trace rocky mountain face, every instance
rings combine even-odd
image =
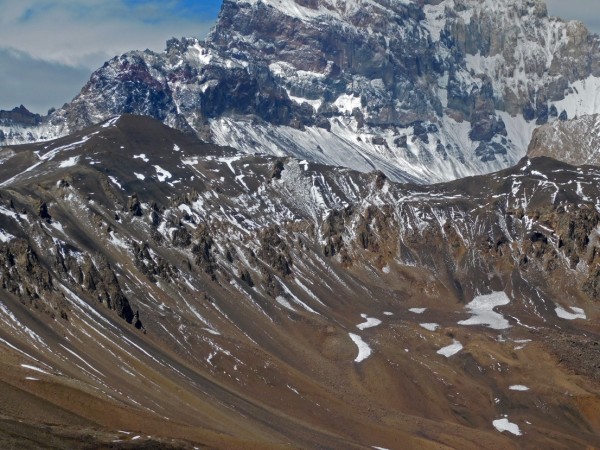
[[[530,157],[545,156],[561,160],[570,164],[583,165],[587,164],[600,165],[600,116],[596,114],[564,121],[560,121],[540,127],[534,131],[533,137],[527,152]]]
[[[25,129],[2,126],[5,144],[48,139],[70,133],[122,113],[144,114],[210,142],[229,145],[249,153],[261,152],[278,156],[289,155],[319,163],[343,166],[362,171],[381,170],[393,180],[436,182],[506,168],[524,156],[533,128],[544,123],[599,112],[595,99],[600,85],[599,39],[579,23],[550,18],[542,0],[435,0],[421,1],[399,0],[348,1],[322,0],[225,0],[215,28],[204,42],[193,39],[170,40],[164,53],[133,52],[114,58],[96,71],[74,101],[45,118],[41,125]]]
[[[600,445],[600,391],[598,387],[600,294],[599,190],[600,170],[591,166],[575,167],[546,158],[522,159],[515,167],[494,174],[426,187],[393,182],[381,172],[362,173],[290,157],[254,155],[205,143],[146,117],[122,116],[57,141],[3,149],[0,153],[0,332],[0,447],[33,442],[30,448],[88,448],[92,445],[119,448],[400,448],[587,448]]]
[[[38,114],[32,113],[22,105],[9,111],[5,110],[0,110],[0,144],[7,142],[31,142],[36,140],[35,135],[25,130],[34,129],[42,125],[43,121],[43,117]],[[3,130],[7,130],[6,134]]]

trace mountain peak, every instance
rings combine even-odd
[[[246,4],[258,7],[263,6],[272,8],[283,12],[288,15],[301,19],[308,20],[326,16],[337,18],[347,17],[359,11],[368,11],[379,10],[394,11],[412,4],[418,5],[421,2],[415,2],[408,0],[349,0],[345,1],[331,0],[238,0],[231,2],[240,5]]]
[[[231,146],[249,153],[289,154],[324,164],[339,165],[362,171],[382,170],[390,179],[430,183],[498,170],[512,165],[524,156],[534,128],[547,122],[598,112],[593,100],[600,89],[600,39],[590,37],[584,26],[548,17],[545,5],[541,0],[516,1],[435,0],[425,1],[389,0],[226,0],[213,31],[203,43],[195,39],[170,40],[165,53],[133,52],[111,60],[95,72],[78,97],[37,126],[29,129],[3,127],[0,137],[6,143],[49,139],[126,112],[147,115],[211,142]]]
[[[0,124],[8,123],[12,124],[13,123],[19,124],[23,126],[30,126],[40,124],[42,117],[38,114],[33,113],[28,110],[25,106],[21,104],[20,106],[16,107],[9,111],[5,110],[0,110]]]

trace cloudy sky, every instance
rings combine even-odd
[[[89,78],[91,72],[113,56],[135,49],[164,50],[166,41],[172,37],[195,36],[203,37],[214,23],[221,5],[221,0],[0,0],[0,109],[10,109],[22,103],[34,112],[45,113],[52,106],[58,107],[73,98]]]
[[[91,72],[113,56],[135,49],[163,50],[168,39],[172,37],[194,36],[203,37],[213,24],[223,0],[0,0],[0,109],[10,109],[22,103],[34,112],[45,113],[51,107],[59,107],[74,97],[89,78]],[[596,32],[600,32],[600,11],[597,0],[547,0],[550,14],[566,18],[583,20]]]
[[[600,5],[598,0],[546,0],[550,16],[551,15],[560,17],[566,19],[574,19],[582,21],[587,25],[589,29],[596,33],[600,33]]]

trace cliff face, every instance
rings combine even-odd
[[[560,121],[540,127],[534,131],[533,137],[528,149],[528,157],[545,156],[564,161],[570,164],[582,165],[587,164],[600,165],[600,116],[596,115],[584,116],[566,121]]]
[[[515,164],[525,153],[533,128],[544,123],[599,111],[593,99],[600,86],[599,39],[578,23],[549,18],[543,1],[500,0],[496,2],[468,0],[421,1],[389,0],[360,1],[226,0],[215,27],[203,43],[193,39],[171,40],[164,53],[132,52],[112,59],[96,72],[72,103],[50,115],[40,126],[3,127],[5,144],[50,138],[77,130],[121,113],[145,114],[214,143],[230,145],[247,152],[264,152],[277,155],[289,154],[326,164],[341,165],[363,171],[380,169],[393,179],[433,182],[497,170]]]

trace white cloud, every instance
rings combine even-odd
[[[207,17],[203,22],[196,17],[183,17],[173,14],[165,1],[165,10],[163,15],[156,9],[156,5],[141,5],[134,8],[128,7],[120,0],[63,0],[59,2],[54,0],[0,0],[0,42],[3,47],[16,49],[28,53],[33,57],[75,66],[84,66],[93,69],[111,57],[135,49],[151,49],[159,52],[164,49],[166,40],[172,37],[195,36],[204,36],[212,24]]]
[[[213,17],[177,14],[176,0],[150,0],[146,2],[126,0],[0,0],[0,76],[3,81],[0,91],[0,109],[9,109],[21,103],[36,112],[45,113],[51,106],[59,106],[73,98],[85,83],[92,71],[114,56],[133,50],[148,48],[155,51],[164,51],[166,41],[172,37],[203,37],[213,24]]]
[[[73,67],[58,63],[33,58],[28,54],[12,49],[0,49],[0,98],[0,109],[11,109],[15,106],[22,104],[34,112],[45,114],[50,107],[58,107],[73,98],[89,78],[91,70],[83,67]]]

